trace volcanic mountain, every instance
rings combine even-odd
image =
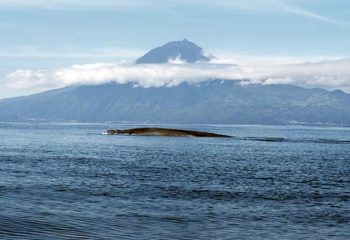
[[[49,121],[64,122],[68,121],[89,122],[107,122],[152,123],[200,123],[223,124],[298,124],[343,125],[350,126],[350,95],[340,90],[332,91],[317,88],[311,89],[285,84],[264,85],[258,84],[242,84],[240,80],[204,79],[200,83],[192,84],[185,82],[175,86],[149,87],[136,86],[133,82],[118,84],[113,82],[97,85],[76,85],[27,96],[0,100],[0,122],[11,121]],[[166,63],[175,57],[190,63],[209,60],[201,48],[187,40],[168,43],[161,47],[152,50],[135,62],[139,64],[156,63]]]
[[[181,41],[175,41],[167,43],[163,46],[152,49],[143,56],[136,60],[136,64],[166,63],[173,59],[179,59],[186,62],[191,63],[202,61],[209,61],[211,57],[206,55],[202,48],[191,42],[185,39]]]

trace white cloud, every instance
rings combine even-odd
[[[164,86],[172,86],[177,85],[183,81],[192,82],[202,81],[209,78],[215,78],[232,79],[241,78],[240,71],[236,70],[237,66],[224,66],[209,64],[147,64],[143,65],[129,64],[99,63],[94,64],[76,65],[67,68],[44,70],[18,70],[6,76],[7,86],[12,88],[21,89],[48,89],[56,87],[62,87],[74,84],[99,84],[113,81],[120,83],[134,82],[135,84],[147,87],[153,86],[157,87]]]
[[[181,55],[177,56],[176,58],[172,58],[168,60],[168,63],[173,64],[185,64],[186,62],[186,61],[182,59]]]
[[[319,87],[332,90],[337,89],[341,89],[350,93],[350,59],[343,59],[345,60],[326,61],[315,63],[308,63],[289,65],[285,65],[266,67],[256,67],[250,75],[250,82],[266,84],[292,84],[307,87]]]
[[[287,65],[273,65],[239,66],[231,64],[223,64],[205,63],[189,64],[185,63],[179,64],[127,64],[101,63],[82,65],[74,65],[70,67],[57,69],[31,70],[18,70],[7,75],[5,81],[6,87],[12,89],[35,91],[41,91],[49,89],[63,87],[75,84],[100,84],[113,81],[119,83],[126,83],[131,82],[144,87],[175,86],[183,82],[195,83],[209,79],[245,80],[246,84],[254,83],[267,84],[293,84],[306,87],[320,87],[328,89],[340,89],[350,92],[350,60],[338,60],[336,61],[327,61],[316,63],[310,63]]]

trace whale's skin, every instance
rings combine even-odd
[[[133,129],[129,129],[121,130],[115,129],[107,130],[107,135],[129,135],[150,136],[158,136],[177,137],[202,137],[223,138],[227,138],[232,136],[206,132],[197,131],[191,130],[174,129],[164,128],[131,128]]]

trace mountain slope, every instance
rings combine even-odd
[[[339,91],[330,92],[320,89],[309,89],[288,85],[242,85],[235,81],[224,81],[216,80],[202,83],[198,85],[192,85],[185,83],[175,87],[145,88],[135,87],[131,84],[117,84],[113,83],[95,86],[74,86],[29,96],[2,100],[0,102],[0,121],[21,121],[32,120],[55,121],[73,121],[92,122],[115,121],[159,123],[214,123],[237,124],[285,124],[294,123],[350,125],[350,95]]]
[[[176,41],[170,42],[160,47],[155,48],[151,50],[143,56],[135,61],[138,64],[163,63],[167,63],[170,59],[174,59],[178,58],[189,63],[193,63],[199,61],[210,61],[210,58],[204,55],[203,49],[188,40],[184,39],[183,41]]]

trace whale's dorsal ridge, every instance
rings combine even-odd
[[[183,137],[187,136],[196,137],[209,137],[218,138],[231,137],[231,136],[213,133],[207,132],[198,131],[190,130],[177,129],[165,128],[134,128],[130,129],[127,129],[123,130],[115,129],[107,130],[107,134],[110,135],[130,135],[151,136],[160,136],[179,137]]]

